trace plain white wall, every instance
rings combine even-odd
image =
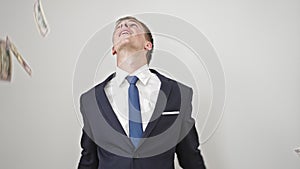
[[[14,58],[13,82],[9,83],[0,81],[0,169],[17,169],[21,168],[36,169],[69,169],[76,168],[80,153],[79,143],[81,134],[81,127],[73,103],[72,86],[76,60],[86,42],[95,32],[120,16],[149,12],[163,13],[181,18],[192,24],[204,34],[216,49],[224,69],[226,81],[226,103],[224,115],[218,128],[214,134],[201,148],[208,168],[213,169],[298,169],[300,165],[300,159],[292,150],[300,145],[300,114],[299,110],[300,92],[300,20],[300,1],[286,0],[260,1],[256,0],[206,1],[107,1],[84,1],[75,0],[55,1],[43,0],[42,2],[51,31],[47,38],[43,38],[38,34],[33,17],[33,6],[34,0],[0,0],[0,36],[3,40],[8,34],[33,69],[33,76],[29,78]]]

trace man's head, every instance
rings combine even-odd
[[[116,21],[113,36],[113,45],[112,52],[113,54],[117,54],[117,52],[123,49],[125,48],[123,47],[129,47],[125,45],[129,45],[132,49],[139,50],[145,50],[147,51],[146,55],[147,59],[148,64],[149,63],[151,59],[153,50],[153,38],[151,33],[149,29],[145,24],[134,17],[130,16],[126,16],[121,18]]]

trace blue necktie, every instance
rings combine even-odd
[[[127,80],[130,84],[128,91],[128,96],[129,116],[129,135],[131,140],[135,147],[137,147],[139,142],[141,138],[143,133],[142,124],[141,113],[140,109],[139,96],[138,87],[137,89],[136,83],[138,79],[136,76],[127,76]]]

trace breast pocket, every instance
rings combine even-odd
[[[151,134],[151,136],[154,136],[162,133],[163,132],[164,132],[170,128],[174,123],[176,120],[178,116],[178,114],[164,114],[166,115],[162,115],[157,119],[158,121],[156,125]]]

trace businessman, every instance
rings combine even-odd
[[[205,169],[205,165],[199,147],[198,135],[195,126],[195,120],[191,117],[192,109],[192,89],[189,87],[174,80],[164,76],[155,70],[149,69],[148,65],[151,59],[154,45],[152,35],[149,29],[144,23],[133,17],[127,16],[116,21],[112,39],[113,43],[112,54],[116,56],[117,64],[116,71],[105,80],[82,95],[80,99],[80,108],[84,122],[83,132],[81,140],[82,151],[80,160],[78,165],[78,169],[174,169],[174,158],[176,153],[181,167],[185,169]]]

